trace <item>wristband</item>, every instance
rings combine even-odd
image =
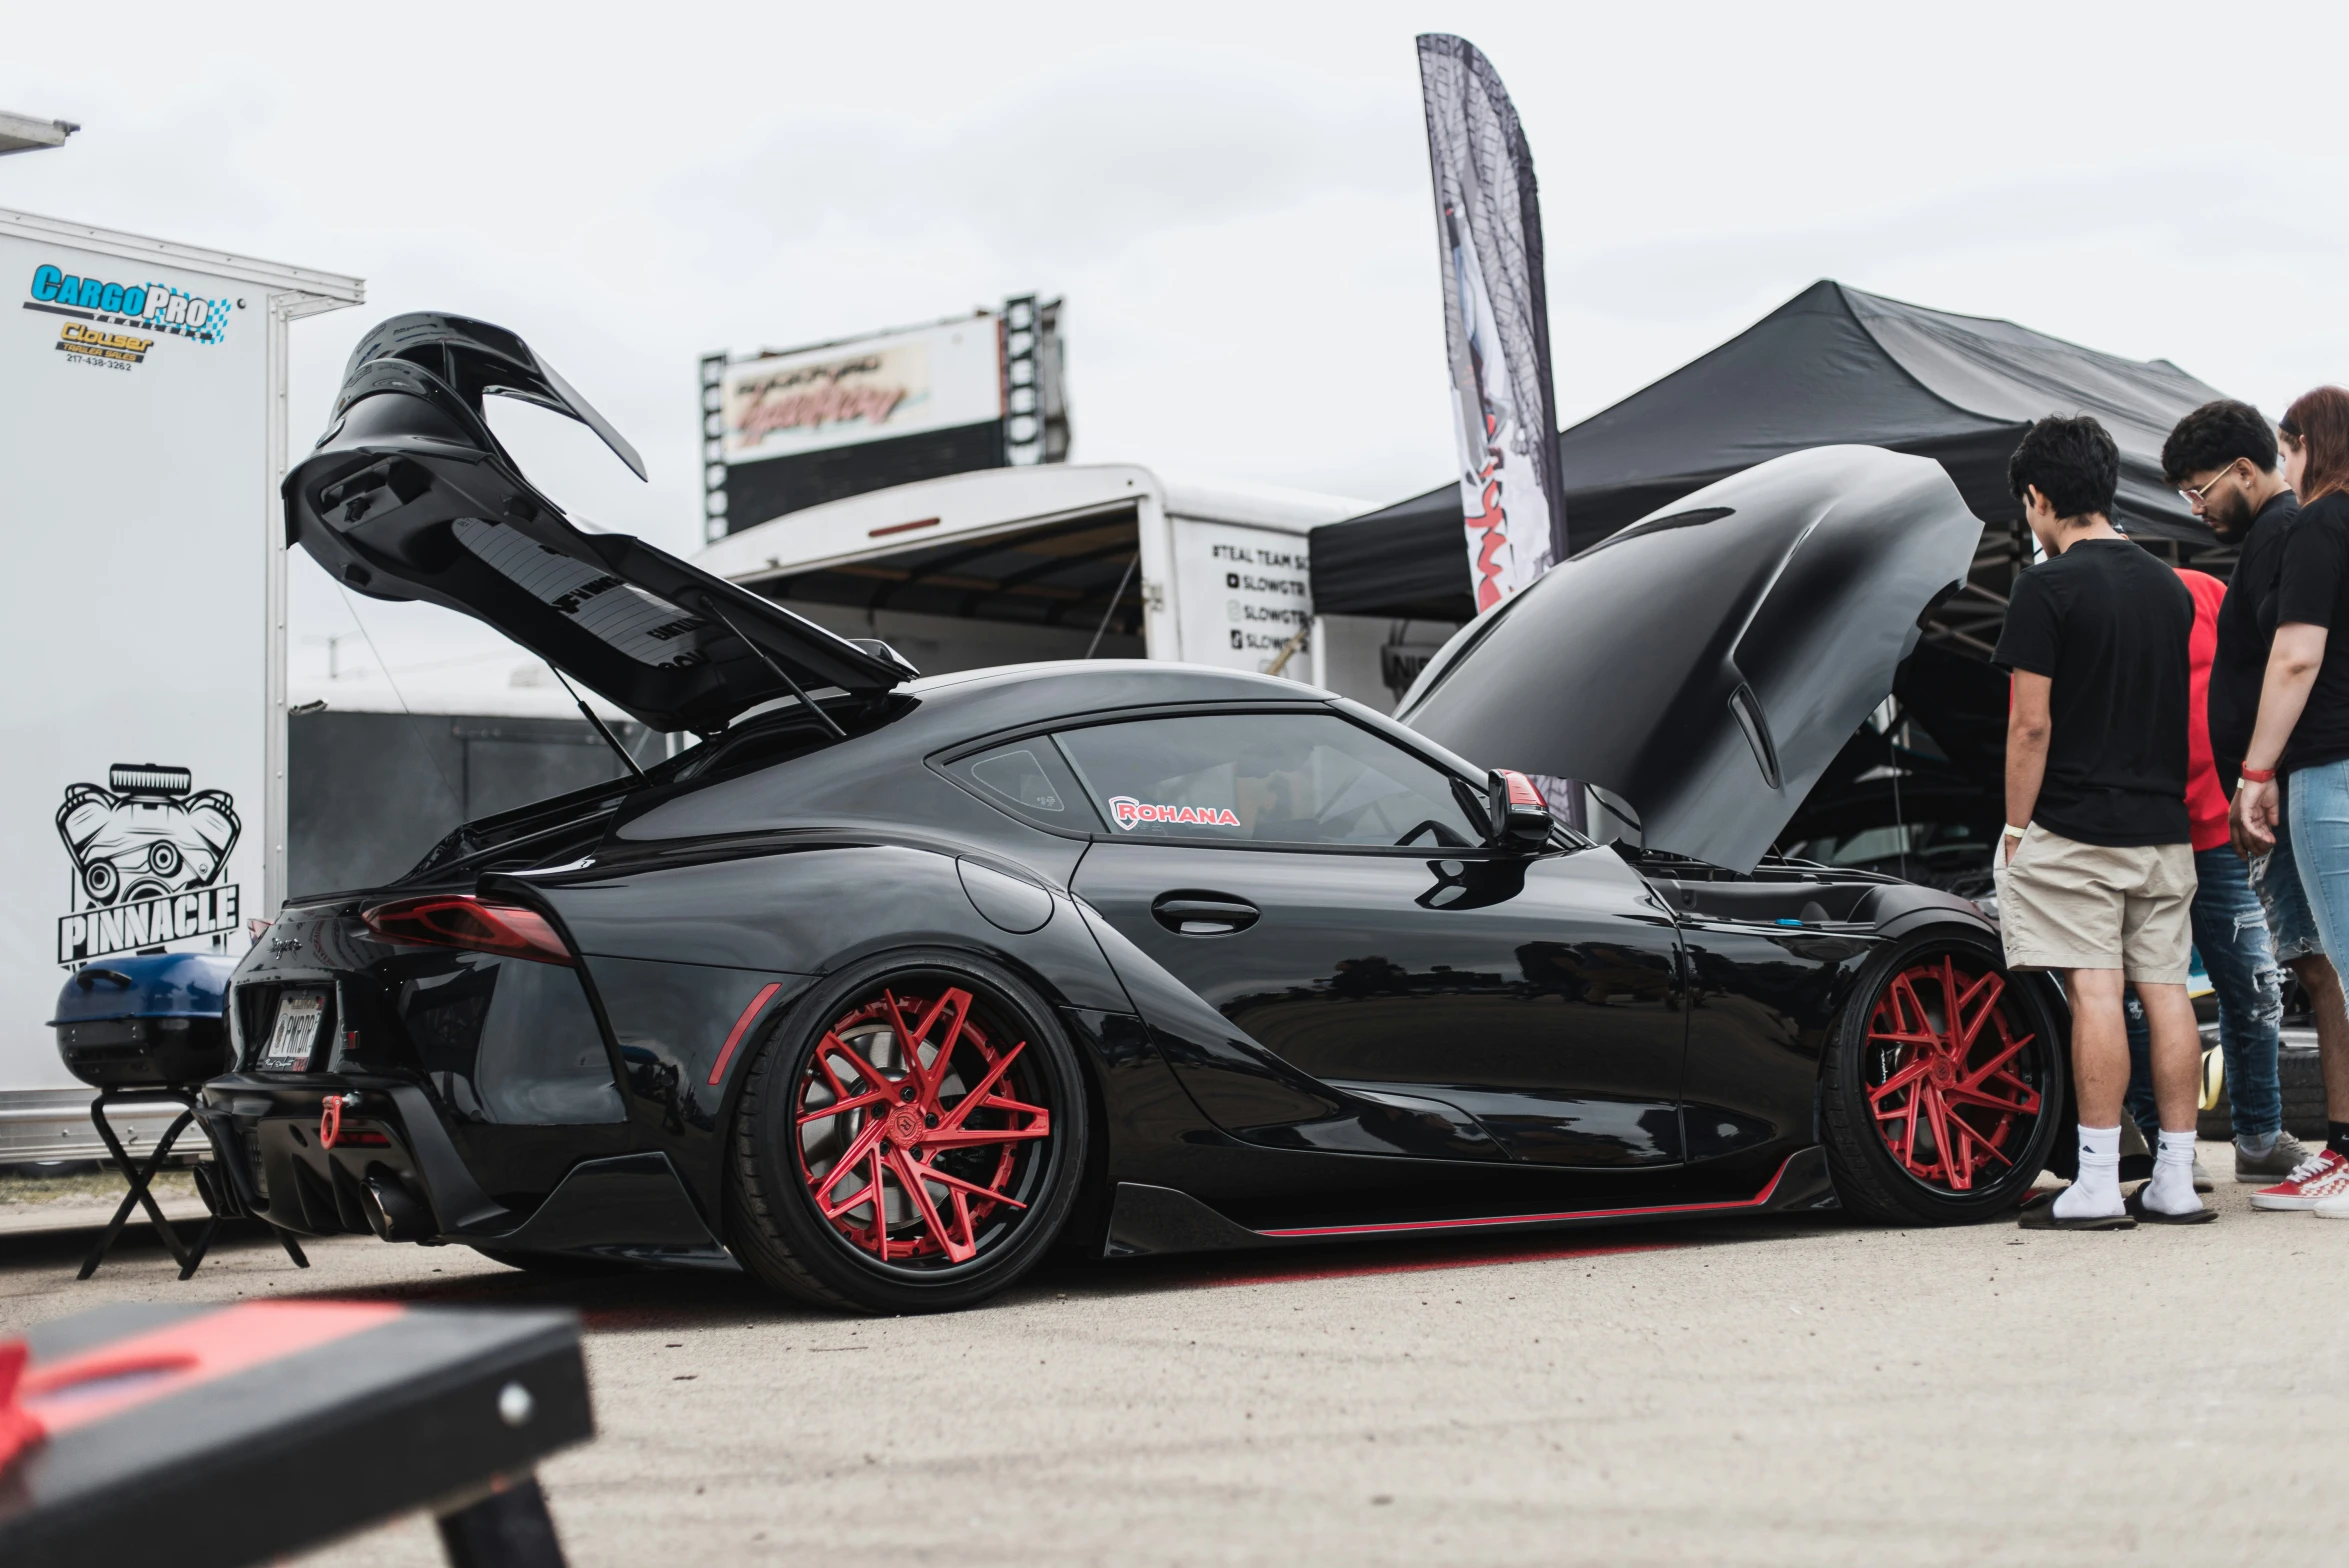
[[[2256,769],[2244,764],[2239,770],[2240,780],[2259,784],[2271,783],[2275,780],[2276,774],[2274,769]]]
[[[2008,838],[2021,839],[2027,835],[2027,827],[2019,827],[2008,823],[2004,828],[2003,836]]]

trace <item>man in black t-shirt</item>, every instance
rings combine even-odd
[[[2026,435],[2010,463],[2009,482],[2047,559],[2017,577],[1994,661],[2012,673],[2006,764],[2007,825],[1994,865],[2003,938],[2010,967],[2060,970],[2072,1011],[2072,1062],[2079,1113],[2080,1176],[2068,1190],[2023,1212],[2028,1228],[2118,1229],[2137,1222],[2192,1223],[2214,1217],[2193,1189],[2200,1036],[2186,989],[2190,958],[2189,911],[2196,884],[2187,806],[2189,650],[2193,600],[2172,569],[2115,531],[2109,519],[2119,468],[2117,446],[2097,421],[2085,417],[2043,419]],[[2130,1072],[2122,994],[2133,984],[2147,1019],[2161,1128],[2153,1181],[2124,1202],[2118,1183],[2120,1119]]]
[[[2198,407],[2176,426],[2162,449],[2165,478],[2176,486],[2221,543],[2240,551],[2217,620],[2217,641],[2208,688],[2208,718],[2214,761],[2223,786],[2231,794],[2253,731],[2269,652],[2273,639],[2286,536],[2300,506],[2278,467],[2276,433],[2256,408],[2230,399]]]
[[[2283,964],[2293,968],[2310,1000],[2327,1051],[2349,1050],[2349,1016],[2298,877],[2288,833],[2279,833],[2272,852],[2250,859],[2231,845],[2199,848],[2192,925],[2195,944],[2217,996],[2226,1096],[2232,1114],[2237,1181],[2268,1184],[2291,1177],[2310,1152],[2283,1128],[2278,1058]],[[2299,512],[2299,503],[2279,469],[2276,430],[2256,408],[2237,400],[2216,400],[2192,411],[2174,427],[2161,450],[2164,475],[2221,542],[2240,552],[2217,616],[2206,703],[2210,753],[2220,788],[2231,796],[2252,735],[2271,644],[2287,534]],[[2139,1029],[2133,1028],[2132,1112],[2152,1105]]]

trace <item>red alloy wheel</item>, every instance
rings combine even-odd
[[[2003,974],[1974,960],[1945,953],[1926,956],[1893,976],[1875,1003],[1866,1035],[1873,1060],[1867,1094],[1878,1131],[1893,1156],[1913,1179],[1944,1192],[1965,1194],[2014,1170],[2014,1155],[2027,1143],[2043,1103],[2042,1052],[2035,1032],[2019,1030]]]
[[[1012,1230],[1029,1204],[1052,1130],[1052,1116],[1022,1059],[1026,1040],[1002,1046],[987,1025],[992,1014],[964,987],[949,986],[926,998],[885,989],[841,1015],[810,1053],[792,1100],[798,1169],[817,1212],[840,1236],[873,1260],[892,1265],[934,1268],[965,1263]]]

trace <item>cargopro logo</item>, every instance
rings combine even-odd
[[[79,275],[45,262],[35,268],[23,308],[97,322],[132,325],[211,346],[223,342],[230,314],[237,306],[232,297],[207,298],[158,282],[129,283]]]

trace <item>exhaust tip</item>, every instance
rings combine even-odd
[[[397,1175],[378,1167],[368,1172],[361,1186],[362,1207],[370,1227],[380,1239],[387,1241],[413,1241],[426,1239],[434,1233],[434,1224],[428,1207],[417,1198]]]

